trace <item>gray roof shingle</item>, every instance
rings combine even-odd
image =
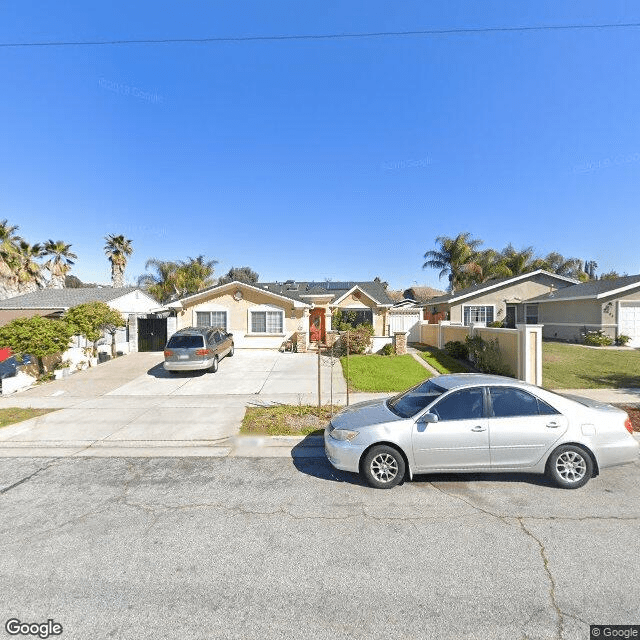
[[[0,309],[67,309],[77,305],[95,301],[108,302],[140,289],[136,287],[124,287],[120,288],[104,287],[88,287],[86,288],[42,289],[34,292],[6,299],[0,301]]]
[[[567,300],[579,298],[589,298],[604,297],[608,294],[614,294],[618,290],[625,287],[632,287],[637,284],[640,289],[640,275],[633,275],[631,276],[625,276],[613,279],[593,280],[577,284],[557,290],[553,292],[534,298],[528,302],[542,302],[552,300]]]

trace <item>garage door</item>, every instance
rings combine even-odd
[[[628,335],[631,339],[629,346],[640,347],[640,302],[635,302],[631,303],[620,303],[619,334]]]
[[[402,331],[409,331],[408,342],[420,342],[420,326],[421,314],[420,310],[415,311],[411,311],[395,312],[391,311],[389,315],[390,329],[391,334]]]

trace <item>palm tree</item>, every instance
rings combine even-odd
[[[495,278],[509,277],[511,274],[510,270],[503,260],[502,254],[494,249],[486,249],[475,254],[473,260],[479,269],[473,280],[479,284]]]
[[[179,295],[176,285],[176,274],[178,267],[177,262],[159,260],[154,258],[146,260],[145,266],[145,270],[153,269],[154,273],[146,273],[138,277],[138,285],[146,290],[151,296],[164,303]]]
[[[214,284],[213,273],[216,260],[205,260],[204,256],[200,255],[196,258],[189,257],[186,261],[164,261],[152,258],[145,263],[145,269],[152,268],[155,272],[141,275],[138,279],[138,285],[142,287],[152,296],[164,303],[173,299],[196,293]]]
[[[45,283],[42,273],[42,265],[37,260],[43,256],[43,247],[39,244],[32,245],[24,240],[20,240],[18,244],[18,249],[15,272],[19,293],[28,293],[44,287]]]
[[[18,257],[19,251],[18,245],[22,238],[15,232],[20,228],[9,224],[7,219],[0,220],[0,299],[5,299],[21,294],[16,273],[19,266],[19,261]]]
[[[481,269],[474,259],[476,255],[476,248],[482,244],[481,240],[472,238],[469,232],[459,233],[455,238],[443,236],[436,237],[436,243],[439,244],[439,249],[426,252],[424,256],[426,260],[423,265],[423,269],[428,267],[440,270],[439,277],[448,276],[450,292],[468,285],[471,280],[478,275]]]
[[[74,263],[73,260],[77,259],[77,255],[70,251],[71,244],[67,244],[61,240],[57,241],[49,240],[44,245],[43,252],[45,256],[51,256],[43,266],[50,271],[51,277],[48,286],[51,288],[65,288],[64,280],[66,275]]]
[[[510,243],[501,253],[503,263],[508,270],[508,276],[515,276],[530,272],[538,268],[538,262],[535,257],[535,250],[530,246],[518,251]]]
[[[177,277],[177,285],[181,296],[196,293],[214,284],[214,266],[219,262],[216,260],[205,260],[204,255],[200,255],[196,258],[188,257],[186,261],[179,262]]]
[[[128,257],[133,253],[132,245],[130,240],[121,235],[116,236],[111,234],[105,237],[106,243],[104,249],[106,255],[111,263],[111,271],[112,287],[124,287],[124,274]]]

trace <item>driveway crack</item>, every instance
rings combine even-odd
[[[557,626],[556,631],[558,640],[562,640],[564,628],[564,614],[558,605],[556,597],[556,585],[555,580],[550,569],[546,548],[540,539],[533,534],[526,526],[522,517],[518,517],[517,520],[523,532],[538,545],[545,572],[549,583],[549,597],[557,618]]]

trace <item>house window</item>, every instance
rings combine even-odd
[[[464,325],[469,325],[472,323],[485,323],[487,324],[493,322],[494,318],[494,307],[491,305],[486,305],[484,306],[464,306]]]
[[[254,333],[281,334],[284,332],[284,311],[251,311],[251,332]]]
[[[227,327],[227,311],[214,311],[200,312],[196,312],[196,327],[212,327],[221,328],[226,331]]]
[[[538,324],[538,304],[526,304],[526,324]]]

